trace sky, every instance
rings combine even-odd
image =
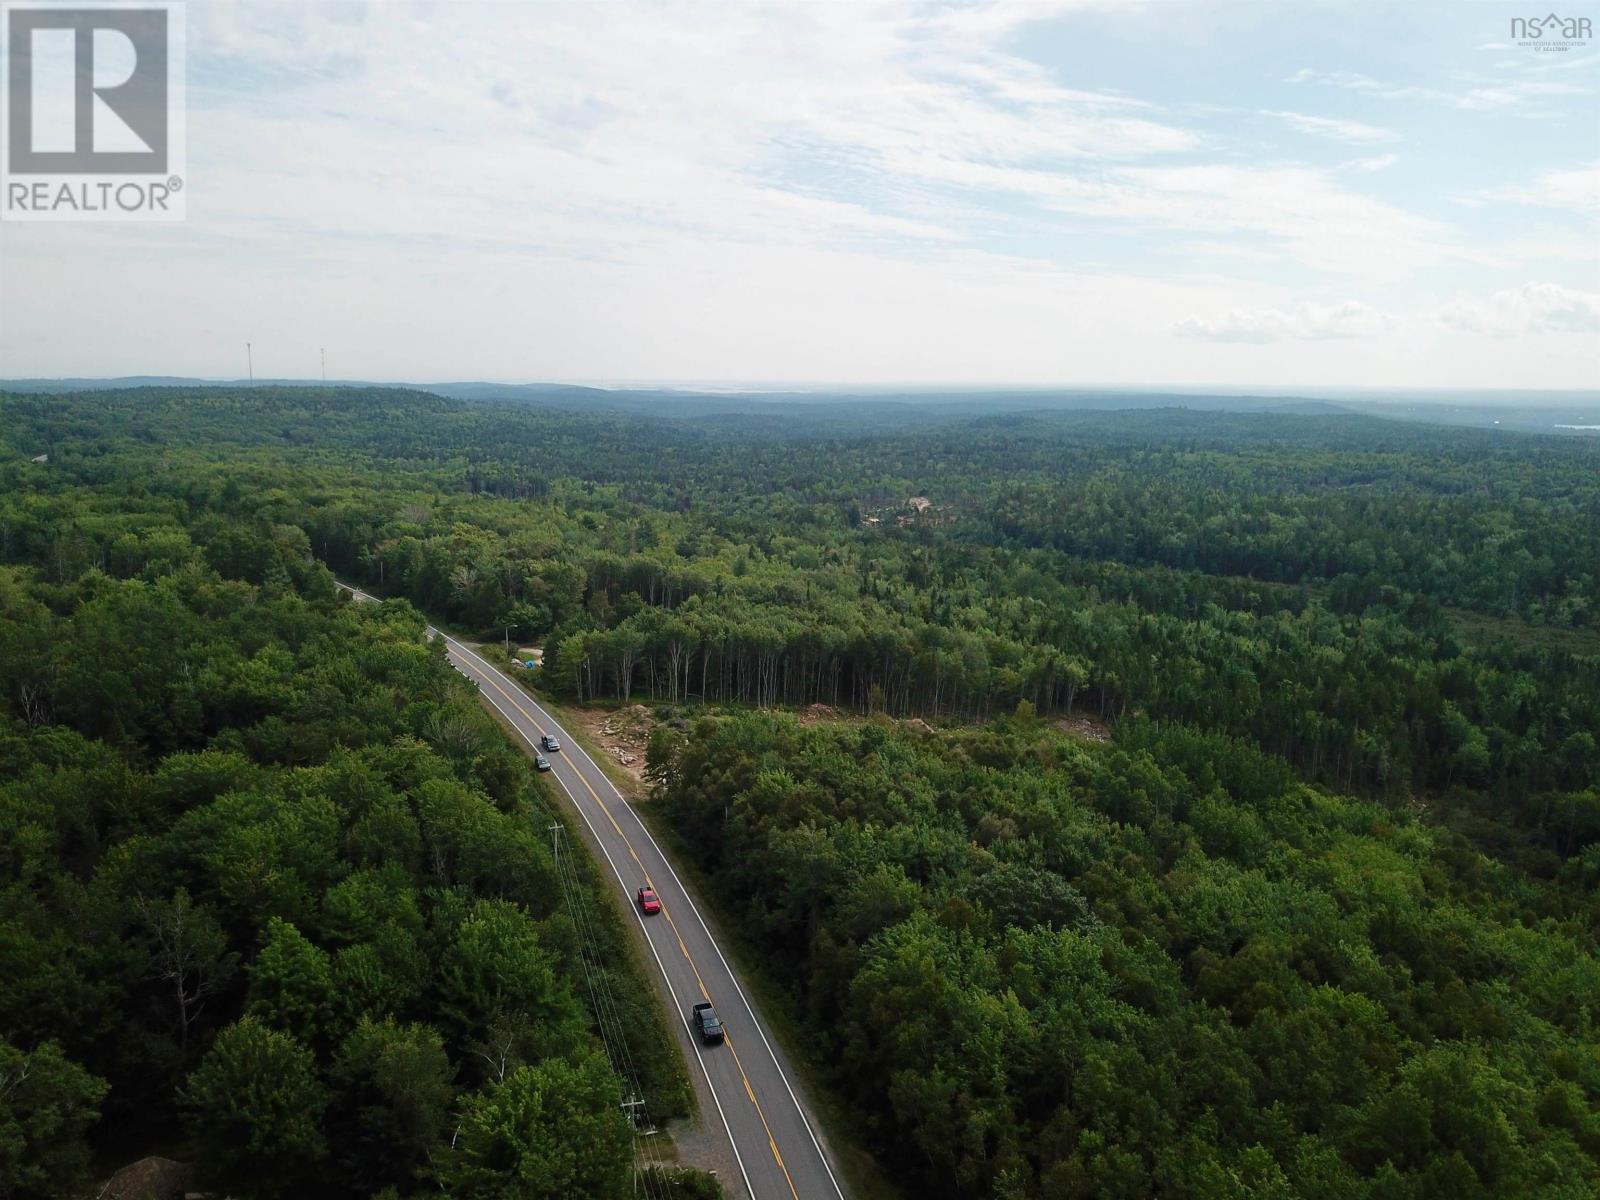
[[[1527,3],[1279,0],[1004,0],[998,3],[360,3],[343,0],[192,0],[187,6],[187,220],[171,223],[0,224],[0,377],[154,374],[243,377],[250,342],[256,376],[317,378],[325,348],[329,377],[386,380],[716,381],[1577,388],[1600,387],[1600,37],[1560,54],[1517,45],[1510,27]],[[1562,14],[1600,19],[1600,0],[1563,1]]]

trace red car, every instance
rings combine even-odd
[[[652,915],[661,912],[661,902],[651,887],[640,887],[637,893],[637,902],[642,912],[648,915]]]

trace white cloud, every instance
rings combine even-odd
[[[1536,79],[1505,81],[1483,78],[1462,80],[1470,86],[1457,89],[1389,82],[1354,71],[1317,71],[1303,67],[1283,81],[1292,84],[1314,83],[1393,100],[1417,99],[1446,105],[1464,111],[1508,111],[1524,116],[1548,117],[1556,115],[1549,105],[1551,98],[1590,96],[1595,92],[1592,87]]]
[[[1399,161],[1399,156],[1393,152],[1379,155],[1348,160],[1339,164],[1341,169],[1350,169],[1371,172],[1385,169]]]
[[[954,10],[915,4],[736,6],[708,30],[673,3],[630,8],[626,21],[588,6],[496,7],[493,22],[450,21],[451,7],[410,24],[374,19],[338,23],[311,6],[287,30],[273,7],[205,8],[209,39],[238,49],[244,78],[268,65],[298,82],[263,106],[235,93],[200,94],[209,110],[190,127],[212,132],[210,169],[214,211],[236,237],[281,238],[284,226],[261,207],[295,213],[299,233],[314,238],[432,237],[624,256],[658,241],[691,238],[812,246],[877,245],[889,253],[979,241],[1005,225],[1007,208],[1036,224],[1080,217],[1150,234],[1254,239],[1257,249],[1315,270],[1392,276],[1450,255],[1450,233],[1438,222],[1349,190],[1333,172],[1267,163],[1198,162],[1210,139],[1149,102],[1115,91],[1078,89],[1008,48],[1019,26],[1078,4],[1024,2]],[[1359,141],[1381,136],[1376,127],[1328,120],[1317,132]],[[440,41],[474,72],[438,70]],[[311,145],[294,135],[313,121],[319,134]]]
[[[1122,173],[1127,183],[1101,198],[1106,214],[1159,220],[1175,228],[1250,233],[1262,239],[1283,258],[1326,273],[1394,276],[1454,255],[1450,231],[1438,221],[1411,214],[1388,203],[1344,189],[1329,172],[1307,166],[1132,166]]]
[[[1199,148],[1201,138],[1132,96],[1066,87],[1040,66],[999,48],[1018,25],[1079,4],[1015,3],[973,10],[907,4],[731,6],[708,26],[693,5],[666,3],[615,8],[571,5],[444,7],[414,21],[333,21],[312,4],[287,24],[275,6],[206,7],[197,15],[206,43],[236,52],[242,80],[283,72],[294,82],[262,103],[247,91],[195,91],[193,130],[223,216],[278,236],[277,220],[261,221],[261,199],[282,192],[288,179],[313,202],[292,204],[318,236],[373,236],[373,222],[436,237],[515,236],[533,228],[560,236],[578,226],[619,246],[658,236],[763,239],[791,245],[864,238],[949,240],[955,225],[992,224],[992,218],[949,188],[993,174],[1045,180],[1085,163],[1128,162]],[[472,72],[439,69],[441,44],[452,61],[474,63]],[[314,143],[295,135],[315,123]]]
[[[1468,198],[1469,202],[1487,200],[1509,200],[1513,202],[1569,210],[1582,214],[1600,215],[1600,163],[1575,168],[1547,170],[1537,175],[1531,182],[1482,191]]]
[[[1315,116],[1292,111],[1262,110],[1262,115],[1278,118],[1301,132],[1328,137],[1355,144],[1371,144],[1399,141],[1401,136],[1395,131],[1352,120]]]
[[[1220,342],[1264,344],[1288,340],[1313,340],[1375,337],[1387,331],[1392,322],[1386,315],[1357,300],[1326,304],[1301,302],[1291,307],[1249,310],[1231,309],[1216,317],[1188,316],[1174,325],[1174,330],[1185,336]]]
[[[1463,298],[1441,307],[1435,315],[1442,325],[1461,332],[1499,337],[1510,337],[1528,334],[1600,332],[1600,294],[1578,290],[1551,283],[1528,283],[1518,287],[1497,292],[1484,300]]]
[[[1557,381],[1595,377],[1591,363],[1506,361],[1498,346],[1421,321],[1432,349],[1396,337],[1341,341],[1382,325],[1364,306],[1297,304],[1299,296],[1380,296],[1392,312],[1425,309],[1430,286],[1490,292],[1528,278],[1559,278],[1587,253],[1507,209],[1507,196],[1458,207],[1502,143],[1454,154],[1486,123],[1466,108],[1381,109],[1395,129],[1298,112],[1319,106],[1240,63],[1236,104],[1218,108],[1202,42],[1191,46],[1166,6],[1088,2],[724,4],[709,18],[703,0],[615,0],[607,5],[214,0],[189,6],[189,221],[172,227],[0,226],[0,281],[0,332],[7,373],[235,372],[246,339],[277,373],[316,375],[315,346],[328,344],[331,371],[377,377],[618,377],[1124,379],[1137,375],[1248,383],[1225,336],[1280,339],[1249,353],[1249,371],[1330,382]],[[1329,166],[1290,161],[1263,140],[1261,110],[1330,143]],[[1260,64],[1278,61],[1302,31],[1301,18],[1261,20]],[[1391,171],[1390,134],[1436,151],[1437,172]],[[1368,115],[1363,92],[1406,90],[1351,73],[1337,111]],[[1166,36],[1164,75],[1155,82],[1144,47]],[[1504,161],[1545,163],[1547,151],[1532,145]],[[1540,195],[1582,195],[1555,177]]]

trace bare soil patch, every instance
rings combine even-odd
[[[833,722],[843,719],[844,715],[835,707],[821,703],[813,703],[797,710],[795,714],[797,720],[803,725],[813,725],[824,722]]]
[[[1112,732],[1109,726],[1096,718],[1078,714],[1053,719],[1050,723],[1053,727],[1073,736],[1098,743],[1105,743],[1111,740]]]
[[[589,741],[599,746],[635,781],[642,784],[648,741],[656,720],[650,709],[639,703],[619,709],[604,709],[569,707],[563,712],[580,726]]]
[[[96,1200],[183,1200],[194,1181],[195,1172],[191,1166],[166,1158],[153,1156],[136,1161],[115,1172],[96,1194]]]

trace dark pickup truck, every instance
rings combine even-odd
[[[711,1003],[695,1004],[692,1011],[694,1025],[698,1030],[703,1042],[708,1045],[721,1043],[724,1039],[724,1028]]]

